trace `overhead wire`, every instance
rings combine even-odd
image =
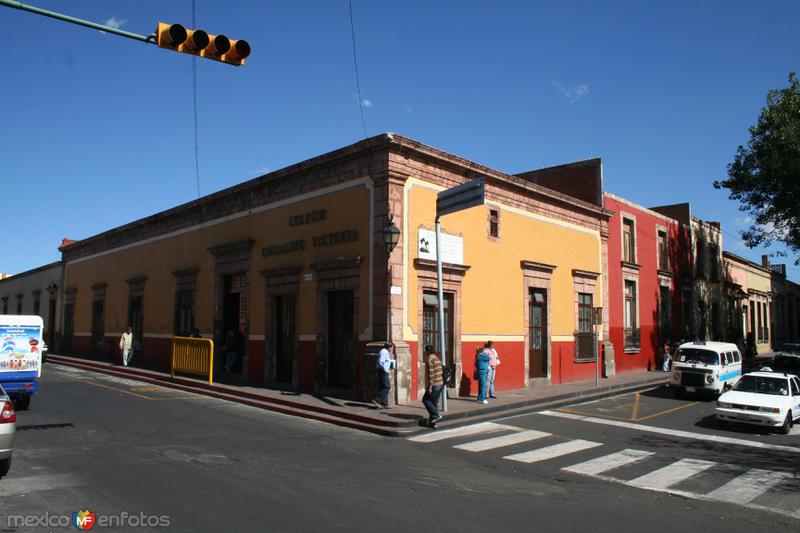
[[[356,41],[354,28],[353,13],[352,0],[349,0],[349,16],[352,42],[353,58],[355,73],[357,97],[360,110],[361,121],[364,138],[368,138],[365,118],[364,103],[361,94],[359,69],[358,66]]]

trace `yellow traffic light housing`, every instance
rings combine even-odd
[[[158,22],[156,34],[156,43],[160,47],[180,52],[187,53],[237,66],[243,65],[245,59],[250,55],[251,49],[249,43],[243,39],[232,41],[224,35],[210,35],[202,29],[187,29],[179,24],[169,24]]]

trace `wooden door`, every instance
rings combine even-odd
[[[533,289],[530,294],[529,321],[529,378],[541,378],[547,376],[547,362],[548,358],[547,349],[547,310],[546,291],[538,289]]]

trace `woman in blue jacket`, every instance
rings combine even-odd
[[[476,353],[475,364],[475,372],[478,382],[478,395],[477,402],[484,404],[488,404],[488,400],[486,398],[486,379],[489,368],[490,356],[484,352],[483,348],[478,348]]]

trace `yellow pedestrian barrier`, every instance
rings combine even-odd
[[[204,376],[208,376],[209,385],[213,383],[213,343],[212,339],[184,337],[173,337],[171,373],[174,378],[176,372],[181,372]]]

